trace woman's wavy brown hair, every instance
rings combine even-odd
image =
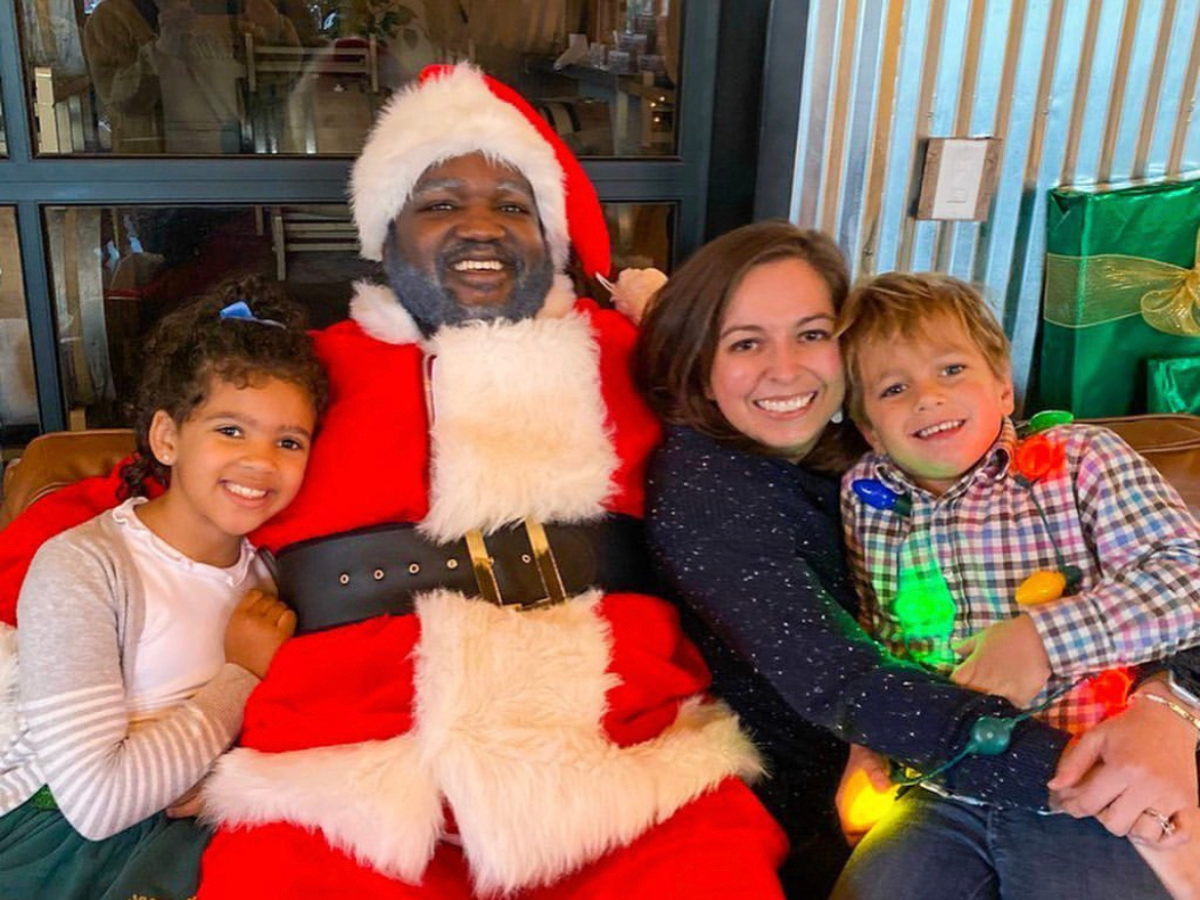
[[[206,400],[214,377],[242,387],[273,378],[293,383],[308,393],[318,416],[324,410],[327,394],[327,380],[306,330],[308,317],[302,307],[286,297],[279,285],[251,276],[231,280],[207,295],[188,302],[163,317],[153,329],[143,351],[144,366],[139,385],[131,404],[137,445],[134,459],[121,470],[124,496],[146,495],[149,479],[168,486],[171,471],[154,457],[149,444],[149,427],[156,411],[163,410],[180,425]],[[256,318],[279,325],[221,316],[221,310],[238,301],[245,301]]]
[[[829,286],[835,313],[839,313],[849,291],[849,275],[842,253],[832,239],[819,231],[802,229],[785,221],[765,221],[738,228],[708,243],[687,260],[653,299],[641,324],[635,367],[639,387],[650,406],[668,424],[688,426],[722,442],[761,454],[772,452],[732,426],[707,394],[722,321],[731,297],[748,272],[759,265],[785,259],[796,259],[808,263]],[[866,444],[852,423],[828,424],[814,449],[803,459],[806,467],[840,474],[866,450]]]

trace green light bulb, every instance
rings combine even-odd
[[[952,666],[956,660],[949,646],[957,609],[948,585],[936,563],[930,562],[924,565],[904,567],[900,572],[898,589],[892,610],[902,629],[911,656],[920,663],[937,668]]]

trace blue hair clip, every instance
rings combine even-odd
[[[270,319],[263,319],[254,315],[249,306],[244,300],[239,300],[223,308],[219,313],[219,319],[224,320],[233,320],[248,321],[281,328],[286,328],[281,322]]]

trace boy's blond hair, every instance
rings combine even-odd
[[[987,361],[997,378],[1010,378],[1011,369],[1009,341],[980,294],[970,285],[954,277],[938,273],[910,273],[892,272],[873,277],[856,285],[842,308],[839,321],[839,334],[846,367],[849,413],[858,424],[866,424],[860,364],[865,350],[872,345],[880,352],[886,352],[886,344],[897,339],[910,340],[934,335],[935,322],[947,317],[957,321]]]

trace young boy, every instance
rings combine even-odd
[[[1159,474],[1116,435],[1095,425],[1059,424],[1022,441],[1009,417],[1014,409],[1008,341],[978,294],[964,283],[943,275],[892,273],[856,288],[842,313],[850,412],[874,449],[844,478],[843,509],[849,557],[863,604],[863,625],[895,654],[944,671],[956,682],[1003,696],[1057,726],[1078,734],[1112,713],[1111,679],[1085,679],[1111,668],[1155,660],[1200,641],[1200,609],[1194,590],[1200,579],[1200,531],[1178,495]],[[1112,840],[1098,822],[993,809],[932,790],[910,791],[858,850],[834,897],[922,897],[919,871],[927,865],[939,896],[1022,896],[1155,897],[1163,891],[1127,844]],[[1018,591],[1033,574],[1066,587],[1064,596],[1018,606]],[[1152,702],[1183,722],[1189,709],[1167,695]],[[1175,823],[1153,810],[1144,813],[1168,837]],[[897,894],[897,880],[917,887]]]

